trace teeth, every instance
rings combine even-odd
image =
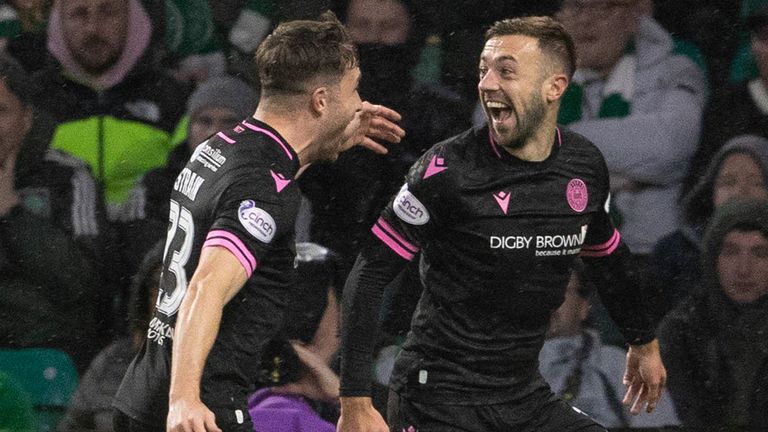
[[[509,109],[508,105],[504,104],[500,102],[492,101],[488,101],[487,100],[486,105],[489,109]]]

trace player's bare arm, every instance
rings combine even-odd
[[[247,275],[241,264],[235,256],[225,248],[215,247],[203,248],[199,265],[190,282],[187,294],[181,304],[175,329],[174,338],[167,430],[174,432],[193,432],[220,431],[215,422],[214,414],[200,400],[200,384],[203,368],[218,331],[224,306],[241,288],[247,280]]]

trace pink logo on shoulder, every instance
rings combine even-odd
[[[440,158],[435,154],[430,161],[428,166],[423,176],[423,180],[434,175],[442,172],[447,169],[444,159]]]
[[[586,209],[588,201],[588,192],[587,187],[584,181],[580,179],[571,179],[567,186],[566,196],[569,206],[575,211],[580,213]]]

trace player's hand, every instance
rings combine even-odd
[[[171,401],[169,405],[169,411],[167,419],[167,432],[223,432],[215,423],[215,415],[199,400],[176,399]]]
[[[351,142],[345,148],[357,145],[365,147],[377,153],[386,154],[388,150],[382,145],[374,140],[378,139],[398,144],[405,135],[405,131],[395,123],[401,119],[400,114],[393,110],[381,105],[375,105],[368,102],[362,102],[362,106],[348,126],[346,134]]]
[[[389,432],[388,426],[378,411],[373,406],[370,397],[341,397],[341,409],[337,427],[337,432]]]
[[[658,340],[655,339],[646,345],[630,346],[627,355],[627,365],[623,380],[628,387],[627,392],[623,400],[623,405],[631,407],[630,412],[635,415],[640,413],[644,404],[646,412],[652,413],[661,397],[666,381],[666,371],[661,359]]]

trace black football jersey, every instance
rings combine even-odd
[[[431,148],[412,168],[404,185],[372,228],[373,235],[405,261],[420,257],[420,275],[424,288],[403,349],[396,362],[391,383],[394,390],[445,403],[494,403],[521,398],[546,385],[537,372],[537,360],[552,311],[562,303],[573,260],[579,255],[596,257],[611,254],[621,241],[606,212],[609,190],[608,172],[600,151],[582,136],[558,128],[551,154],[542,162],[527,162],[512,156],[493,141],[487,127],[477,127]]]
[[[167,415],[173,333],[178,310],[204,247],[225,247],[239,260],[249,277],[245,285],[225,306],[218,334],[204,368],[201,384],[201,399],[208,407],[240,409],[247,418],[247,395],[253,388],[260,370],[263,347],[280,326],[286,297],[294,281],[295,233],[294,227],[300,196],[294,178],[299,166],[298,156],[280,135],[266,124],[249,118],[229,131],[220,132],[198,146],[175,182],[171,196],[169,222],[159,294],[143,347],[128,370],[115,400],[115,406],[125,413],[146,423],[164,424]]]

